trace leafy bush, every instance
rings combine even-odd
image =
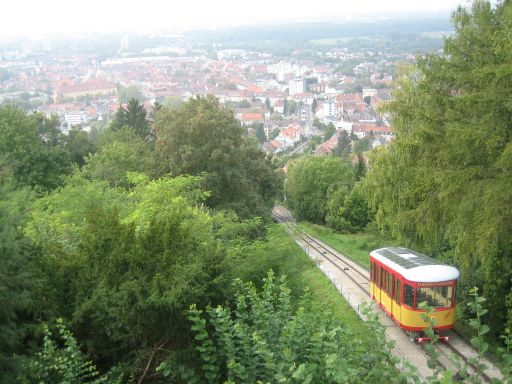
[[[270,271],[260,292],[252,283],[244,283],[238,279],[234,283],[236,290],[233,308],[218,306],[214,308],[208,307],[203,311],[192,305],[188,315],[196,339],[195,355],[199,362],[194,367],[172,366],[168,361],[160,365],[159,370],[176,379],[185,379],[190,383],[342,383],[395,382],[397,377],[389,350],[385,343],[374,350],[368,351],[356,337],[329,313],[306,310],[310,307],[308,294],[304,296],[301,306],[295,311],[290,300],[290,292],[283,277],[277,280]]]

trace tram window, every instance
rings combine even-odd
[[[388,291],[390,298],[392,294],[392,275],[389,273],[387,273],[387,293]]]
[[[398,279],[395,280],[395,285],[394,300],[398,303],[400,303],[401,295],[401,281]]]
[[[391,276],[388,271],[383,270],[383,274],[382,285],[383,290],[387,293],[389,293],[389,280]]]
[[[429,306],[437,308],[448,308],[452,306],[453,298],[453,286],[437,286],[435,287],[424,287],[418,288],[417,293],[417,302],[418,304],[424,301],[426,301]]]
[[[411,307],[414,307],[414,288],[411,286],[407,284],[404,284],[404,304],[405,304]]]

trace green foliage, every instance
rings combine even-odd
[[[222,244],[243,244],[242,238],[258,230],[260,222],[242,223],[240,228],[236,228],[235,217],[213,217],[199,205],[209,195],[199,189],[203,183],[202,177],[183,177],[151,180],[143,174],[129,173],[128,180],[135,187],[129,191],[113,188],[103,181],[89,181],[77,176],[69,180],[67,186],[37,201],[26,232],[41,249],[34,261],[40,277],[40,286],[31,293],[39,299],[33,305],[34,313],[41,318],[65,317],[83,342],[89,356],[107,366],[121,363],[125,372],[142,377],[148,372],[140,367],[154,368],[164,358],[180,350],[189,343],[185,312],[193,301],[203,306],[210,302],[215,303],[224,299],[222,271],[228,264],[223,261],[226,250]]]
[[[267,216],[274,199],[278,195],[281,180],[271,163],[259,149],[254,141],[244,139],[242,128],[230,110],[222,108],[216,98],[208,96],[192,99],[174,111],[160,111],[155,124],[157,157],[161,167],[161,175],[170,172],[176,176],[185,174],[196,175],[205,173],[205,188],[212,192],[206,203],[211,207],[234,210],[240,217],[246,218],[258,215]]]
[[[371,137],[368,136],[361,139],[355,141],[353,147],[354,153],[358,154],[369,151],[371,148]]]
[[[142,93],[138,87],[134,85],[131,85],[126,87],[120,86],[118,88],[118,96],[121,104],[122,103],[128,103],[131,99],[135,99],[136,101],[141,102],[145,99]]]
[[[173,110],[179,108],[183,103],[183,99],[182,101],[181,97],[175,96],[169,96],[168,98],[167,96],[163,103],[163,107],[167,109],[168,110]]]
[[[117,110],[114,121],[112,122],[111,129],[116,130],[126,126],[132,128],[136,135],[145,140],[150,140],[152,135],[147,117],[147,112],[143,104],[133,97],[128,101],[126,109],[122,106]]]
[[[26,219],[27,212],[34,198],[33,194],[26,189],[14,191],[6,187],[0,187],[0,253],[1,257],[0,270],[0,383],[5,384],[15,382],[15,378],[19,369],[19,359],[16,357],[24,352],[23,342],[26,337],[29,325],[26,316],[32,302],[29,292],[34,285],[32,273],[28,263],[34,251],[32,245],[23,236],[20,229]]]
[[[357,158],[357,162],[355,166],[355,177],[356,181],[360,181],[365,176],[366,172],[366,164],[364,159],[362,155],[358,154]]]
[[[512,382],[512,332],[507,328],[504,334],[500,338],[502,339],[504,347],[499,348],[499,352],[503,361],[503,365],[502,372],[504,376],[504,381],[508,382]]]
[[[297,111],[297,103],[293,100],[285,100],[285,108],[287,112],[287,114],[295,114]]]
[[[343,201],[345,195],[349,192],[353,185],[354,181],[353,167],[350,164],[337,157],[304,157],[292,161],[289,168],[285,185],[285,190],[289,206],[295,212],[299,219],[305,219],[317,223],[323,223],[330,205]]]
[[[269,139],[272,140],[276,138],[280,133],[280,129],[278,128],[274,128],[270,134],[269,137],[270,135]]]
[[[96,151],[96,148],[91,139],[90,135],[86,132],[79,129],[71,129],[68,134],[68,138],[66,143],[66,147],[69,152],[70,156],[72,162],[76,163],[81,168],[85,163],[85,159]]]
[[[250,108],[251,106],[250,102],[244,99],[239,102],[238,103],[238,108]]]
[[[470,341],[477,352],[477,356],[468,359],[468,362],[476,367],[476,371],[474,379],[474,382],[480,382],[480,377],[487,367],[485,364],[481,363],[482,358],[488,349],[489,345],[484,339],[484,335],[488,333],[490,329],[488,325],[482,323],[483,317],[488,311],[488,310],[484,308],[483,304],[486,300],[485,298],[478,295],[478,288],[473,288],[470,292],[470,296],[472,296],[473,300],[467,303],[468,307],[474,312],[474,318],[469,321],[470,325],[476,333],[476,334]]]
[[[110,144],[102,146],[98,152],[88,158],[82,172],[87,178],[107,181],[113,187],[122,187],[126,188],[132,185],[128,180],[128,172],[137,172],[148,173],[152,170],[153,164],[152,149],[150,144],[137,136],[130,129],[131,135],[122,141],[115,141]]]
[[[327,313],[306,311],[310,298],[307,294],[303,299],[302,305],[295,311],[291,304],[290,293],[283,278],[275,279],[273,273],[269,273],[260,292],[252,283],[243,283],[238,278],[235,282],[235,305],[233,309],[221,306],[207,307],[205,312],[198,310],[196,306],[191,307],[188,317],[191,321],[196,343],[196,353],[201,363],[198,368],[193,370],[194,374],[191,382],[217,383],[221,382],[236,383],[276,382],[285,383],[331,383],[350,382],[354,383],[379,382],[392,382],[396,374],[390,364],[392,360],[386,347],[371,352],[365,351],[359,341],[352,338],[349,330]],[[172,376],[178,376],[184,369],[173,369],[166,363],[159,368]]]
[[[348,192],[338,189],[334,195],[330,196],[328,203],[328,211],[326,217],[326,221],[327,225],[337,231],[344,232],[361,232],[373,218],[373,214],[364,195],[361,190],[360,184],[356,184],[352,191]]]
[[[511,280],[512,272],[508,267],[512,262],[512,208],[510,189],[512,185],[512,148],[510,130],[512,111],[509,98],[512,73],[510,66],[512,44],[508,32],[512,26],[512,5],[508,2],[499,3],[494,9],[488,1],[475,1],[467,8],[460,7],[453,16],[456,33],[446,40],[444,56],[430,55],[418,58],[417,66],[402,69],[394,88],[394,100],[388,104],[397,138],[388,150],[375,151],[370,156],[370,167],[364,185],[371,204],[376,210],[376,219],[382,229],[389,230],[404,243],[426,250],[450,250],[455,263],[462,269],[462,285],[480,285],[489,301],[491,327],[496,333],[512,322]]]
[[[426,311],[421,314],[421,318],[427,325],[424,331],[425,336],[430,339],[423,346],[426,352],[428,357],[427,361],[427,365],[432,371],[432,379],[436,378],[441,372],[441,368],[438,364],[438,360],[440,356],[440,352],[435,349],[435,343],[437,343],[439,339],[439,335],[434,331],[435,322],[435,318],[433,317],[434,309],[433,307],[428,306],[427,302],[422,302],[418,305],[419,309]]]
[[[18,379],[22,384],[39,383],[55,384],[60,383],[86,383],[95,384],[120,382],[116,380],[111,380],[106,376],[100,375],[96,367],[84,357],[78,345],[76,340],[71,333],[65,326],[62,319],[58,319],[56,325],[58,337],[52,333],[47,325],[43,326],[44,341],[42,351],[36,353],[34,357],[28,359],[23,373]],[[63,347],[58,347],[61,343]]]
[[[333,136],[336,131],[336,129],[333,123],[330,123],[325,126],[324,133],[324,140],[328,140],[329,139]]]
[[[339,135],[337,145],[333,150],[332,154],[339,157],[346,159],[348,159],[351,153],[352,147],[349,135],[348,134],[345,130],[342,130]]]
[[[62,184],[61,176],[71,172],[71,162],[68,151],[64,147],[64,138],[57,128],[58,121],[53,118],[49,119],[39,114],[28,115],[24,112],[13,106],[0,107],[0,184],[10,177],[22,186],[26,185],[46,190],[50,190]]]
[[[256,136],[259,144],[263,144],[266,139],[265,135],[264,128],[262,125],[258,125],[256,129]]]
[[[106,181],[89,181],[78,175],[74,175],[67,180],[67,185],[56,192],[39,199],[35,202],[31,217],[25,227],[25,234],[36,243],[55,251],[61,248],[67,251],[76,250],[79,245],[83,221],[88,211],[101,208],[108,211],[118,210],[122,216],[127,215],[132,206],[127,195],[120,190],[111,188]]]
[[[232,283],[234,279],[239,278],[260,285],[270,268],[278,274],[287,276],[287,283],[293,294],[294,298],[300,296],[304,287],[303,274],[317,268],[289,236],[281,226],[274,225],[267,229],[266,237],[261,236],[261,223],[251,221],[239,223],[223,223],[215,235],[225,244],[229,244],[226,255],[220,266],[223,273],[217,280],[222,291],[230,297],[234,294]],[[218,225],[218,214],[214,218],[214,226]],[[258,234],[259,236],[256,240],[252,240]]]

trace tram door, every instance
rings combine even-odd
[[[370,293],[371,297],[380,302],[380,269],[377,265],[376,263],[372,262],[371,265],[371,282],[372,280],[371,288],[372,286],[371,291]]]
[[[402,287],[401,280],[394,275],[393,278],[393,291],[392,310],[392,314],[395,319],[399,322],[401,322],[401,298],[402,294],[401,291]]]

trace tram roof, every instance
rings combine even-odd
[[[393,247],[391,248],[383,248],[372,251],[370,255],[377,260],[394,270],[408,280],[416,282],[440,282],[458,279],[460,275],[459,271],[454,267],[442,263],[432,258],[415,251],[405,248]]]

